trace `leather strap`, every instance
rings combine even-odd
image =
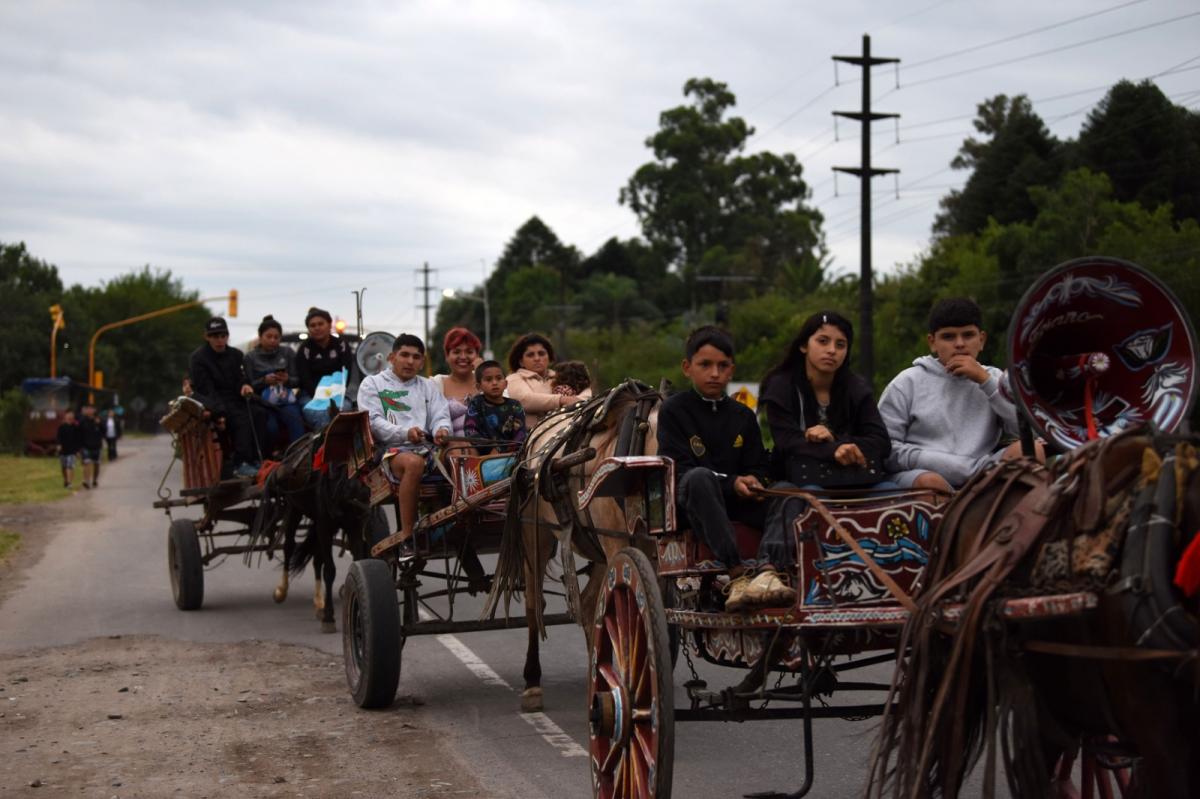
[[[1200,660],[1200,650],[1182,650],[1148,649],[1126,646],[1107,646],[1084,644],[1074,644],[1058,642],[1033,640],[1024,642],[1021,647],[1027,651],[1059,656],[1092,659],[1134,661],[1146,661],[1176,659],[1183,660]]]

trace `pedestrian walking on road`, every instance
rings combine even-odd
[[[63,421],[57,429],[56,438],[58,444],[60,461],[64,483],[64,488],[71,489],[73,480],[75,464],[82,447],[83,439],[79,424],[73,411],[67,410],[64,415]]]
[[[117,458],[117,440],[122,434],[122,426],[120,421],[117,417],[115,411],[109,410],[105,422],[105,439],[107,446],[107,452],[109,463]]]
[[[96,406],[88,404],[83,406],[79,425],[82,436],[83,484],[84,489],[98,487],[102,447],[104,446],[104,427],[97,415]]]

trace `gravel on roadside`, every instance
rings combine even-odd
[[[355,707],[346,691],[342,664],[325,653],[303,647],[260,641],[220,644],[179,642],[151,636],[97,638],[77,645],[0,656],[0,794],[18,796],[175,797],[485,797],[470,769],[443,745],[424,722],[420,704],[402,698],[388,710],[367,712]]]

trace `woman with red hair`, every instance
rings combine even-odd
[[[439,387],[449,403],[453,434],[459,436],[463,435],[463,428],[467,407],[466,400],[477,391],[474,375],[474,369],[480,358],[481,341],[471,331],[462,327],[454,327],[444,335],[443,348],[450,374],[440,374],[433,377],[433,382]]]

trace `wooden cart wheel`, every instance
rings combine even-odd
[[[371,709],[389,707],[394,700],[400,677],[401,655],[404,639],[401,635],[400,619],[394,582],[388,564],[378,559],[363,559],[352,563],[346,580],[343,604],[343,656],[348,685],[355,702],[359,707]]]
[[[589,676],[589,735],[594,797],[601,799],[670,799],[673,767],[673,732],[674,714],[672,674],[666,620],[657,578],[649,559],[637,549],[624,548],[610,561],[594,624]]]
[[[1114,764],[1111,759],[1106,759],[1085,746],[1081,749],[1064,755],[1056,766],[1052,794],[1059,799],[1114,799],[1136,794],[1132,787],[1134,767]],[[1078,775],[1074,772],[1078,763]]]
[[[199,609],[203,601],[203,563],[198,534],[193,520],[185,519],[175,519],[170,523],[168,539],[168,562],[173,598],[178,608],[185,611]]]

